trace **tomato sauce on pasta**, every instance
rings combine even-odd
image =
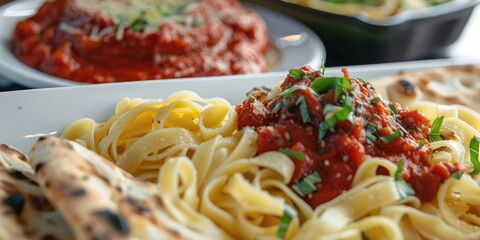
[[[273,98],[266,98],[261,104],[254,98],[250,98],[235,108],[239,116],[238,127],[255,126],[258,136],[259,153],[271,151],[281,151],[290,156],[295,165],[295,171],[290,183],[290,187],[302,187],[301,183],[313,173],[317,174],[317,181],[309,182],[313,190],[299,194],[313,207],[331,200],[350,188],[357,168],[366,159],[372,157],[382,157],[395,163],[402,161],[403,179],[411,185],[419,199],[426,201],[434,198],[442,181],[450,176],[453,172],[462,171],[458,164],[437,164],[432,166],[430,162],[432,151],[429,140],[430,126],[428,117],[417,111],[403,108],[398,104],[389,102],[380,98],[369,84],[360,79],[350,78],[347,70],[343,69],[344,77],[324,77],[322,71],[315,71],[308,67],[303,67],[298,69],[293,69],[279,87],[280,93]],[[381,168],[376,174],[383,174]]]

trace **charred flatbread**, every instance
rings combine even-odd
[[[57,212],[44,195],[33,176],[33,169],[27,164],[25,155],[16,149],[6,144],[0,144],[0,239],[73,239],[73,235],[64,221],[61,215]]]
[[[99,155],[73,142],[55,137],[40,138],[33,146],[29,155],[30,162],[35,170],[35,175],[40,185],[47,196],[62,213],[64,217],[71,227],[76,239],[208,239],[175,222],[166,213],[158,190],[155,184],[136,178],[127,173]]]
[[[480,113],[480,65],[462,65],[460,66],[452,66],[434,69],[411,72],[402,72],[393,76],[388,76],[373,80],[371,83],[379,93],[389,100],[397,102],[404,106],[408,106],[417,101],[424,100],[446,104],[456,104],[469,107]]]

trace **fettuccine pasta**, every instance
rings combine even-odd
[[[325,78],[322,73],[305,67],[290,72],[286,80],[263,101],[253,98],[235,107],[223,98],[204,99],[189,91],[176,92],[165,99],[150,100],[135,98],[123,98],[117,105],[113,114],[107,121],[99,123],[93,119],[85,118],[70,124],[61,135],[95,151],[137,177],[156,183],[169,214],[172,218],[191,229],[214,239],[480,239],[480,189],[477,176],[478,148],[472,149],[472,140],[480,135],[479,129],[468,123],[479,123],[480,119],[472,119],[456,109],[428,102],[417,102],[408,110],[391,106],[387,100],[377,99],[366,84],[350,78],[346,72],[344,78]],[[353,166],[330,177],[324,173],[323,167],[340,168],[333,155],[319,165],[313,165],[313,157],[331,153],[329,149],[320,149],[315,154],[308,151],[308,143],[285,145],[295,137],[286,127],[289,139],[277,137],[265,138],[265,132],[272,134],[284,126],[276,124],[270,126],[267,120],[269,105],[282,120],[297,112],[297,120],[309,126],[317,118],[323,118],[315,134],[324,147],[330,147],[329,142],[324,140],[342,133],[341,129],[331,128],[321,133],[322,123],[337,116],[341,110],[350,108],[357,109],[361,104],[349,97],[367,98],[375,102],[375,109],[389,105],[392,112],[383,113],[398,124],[403,123],[401,133],[385,134],[356,119],[369,109],[364,106],[363,113],[349,112],[346,117],[332,124],[339,127],[343,121],[366,126],[359,134],[369,145],[365,145],[366,153],[361,160],[346,152],[339,160]],[[322,101],[322,96],[333,94],[335,87],[323,90],[313,82],[320,81],[338,81],[344,92],[339,95],[343,100],[343,108],[330,103],[334,112],[325,111],[327,105],[317,105],[323,109],[319,115],[315,115],[311,95]],[[425,139],[412,124],[417,109],[427,114],[417,116],[428,120],[425,125],[433,137],[436,133],[434,120],[444,117],[438,131],[439,140]],[[397,149],[399,153],[383,152],[375,156],[368,150],[380,143],[385,148],[407,136],[413,136],[410,141],[415,148],[408,150]],[[423,159],[420,155],[415,158],[410,155],[422,151],[428,157],[421,169],[427,171],[426,178],[411,172]],[[330,197],[323,195],[329,192],[328,183],[332,178],[350,183],[338,192],[332,190]],[[429,182],[421,182],[431,178],[439,183],[434,193],[427,194],[419,191],[428,188]],[[283,141],[278,149],[273,149],[269,138]],[[289,98],[294,100],[296,108],[280,109],[288,105]],[[349,148],[350,138],[345,138],[344,147]],[[350,127],[350,135],[355,135],[356,127]],[[308,112],[301,107],[308,106]]]

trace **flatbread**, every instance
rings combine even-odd
[[[6,144],[0,144],[0,239],[73,239],[73,235],[61,216],[53,207],[45,197],[33,176],[33,169],[27,164],[25,155],[16,149]]]
[[[402,72],[393,76],[388,76],[372,80],[371,83],[382,96],[391,101],[397,102],[404,106],[408,106],[417,101],[426,100],[438,103],[449,104],[456,104],[466,106],[471,108],[480,113],[480,65],[463,65],[461,66],[452,66],[434,69],[411,72]]]
[[[209,239],[172,220],[166,213],[158,190],[155,184],[136,178],[127,173],[99,155],[71,141],[65,140],[53,136],[51,137],[41,138],[33,145],[29,155],[30,162],[35,170],[35,175],[44,192],[62,214],[71,227],[76,239]]]

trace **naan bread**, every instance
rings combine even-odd
[[[43,194],[37,183],[33,177],[33,169],[27,164],[25,155],[16,149],[5,144],[0,144],[0,239],[13,239],[17,240],[24,239],[73,239],[71,232],[61,216],[52,206]]]
[[[35,175],[44,192],[62,214],[71,227],[77,239],[209,239],[173,221],[166,213],[159,192],[154,184],[134,177],[124,171],[95,153],[73,142],[55,137],[39,138],[33,146],[29,155],[30,162],[35,170]]]
[[[466,106],[480,112],[480,65],[476,66],[470,65],[454,66],[441,68],[411,72],[403,72],[393,76],[388,76],[370,81],[377,91],[385,98],[399,103],[403,106],[408,106],[416,101],[425,100],[446,104],[456,104]]]

